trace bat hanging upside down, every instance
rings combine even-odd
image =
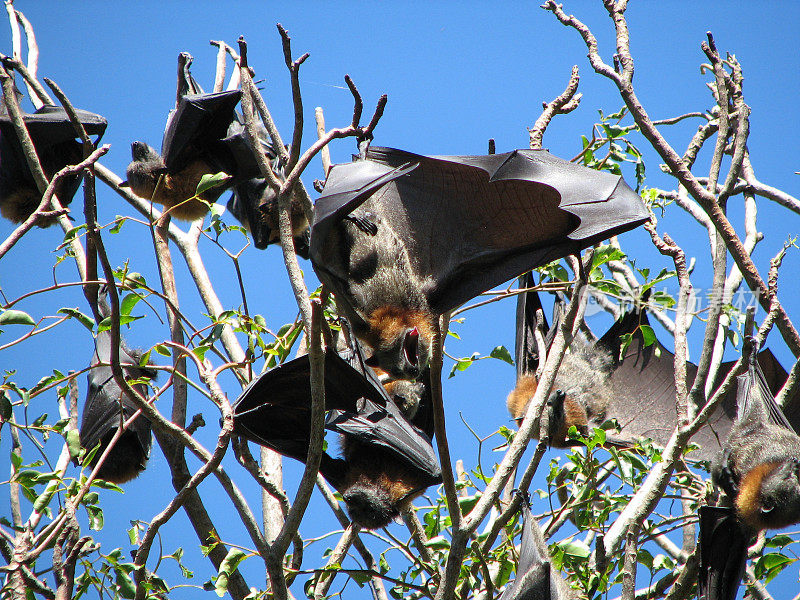
[[[740,522],[754,532],[766,529],[782,528],[800,522],[800,438],[776,403],[758,363],[752,360],[748,372],[738,377],[737,388],[738,413],[723,450],[713,467],[712,478],[733,502]]]
[[[368,364],[378,366],[395,379],[418,379],[430,360],[433,333],[438,317],[483,292],[534,267],[573,253],[647,221],[648,215],[639,197],[617,176],[575,165],[542,151],[521,150],[488,156],[423,156],[395,149],[370,147],[363,158],[331,168],[322,194],[315,204],[311,240],[311,260],[318,277],[335,293],[339,307],[352,324],[356,336],[373,350]]]
[[[136,195],[164,206],[165,210],[170,209],[170,214],[176,218],[187,221],[192,221],[202,218],[209,209],[209,203],[213,202],[219,194],[215,193],[213,197],[203,194],[195,198],[197,187],[204,175],[217,172],[201,158],[195,159],[180,171],[175,173],[169,173],[161,156],[154,148],[141,141],[134,141],[131,146],[133,160],[126,169],[127,184]]]
[[[573,347],[569,353],[565,354],[556,376],[553,388],[558,391],[550,396],[543,417],[548,419],[547,429],[551,447],[563,448],[571,445],[567,439],[570,427],[574,425],[582,436],[589,435],[589,422],[600,423],[604,421],[611,399],[611,389],[609,378],[612,363],[610,355],[598,348],[592,346],[585,340],[577,338],[573,341]],[[535,374],[528,373],[520,375],[515,386],[507,398],[507,405],[512,417],[519,422],[523,419],[529,403],[538,388]]]

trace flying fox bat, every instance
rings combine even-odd
[[[3,109],[0,113],[0,215],[16,223],[22,223],[35,211],[42,199],[42,194],[38,189],[8,114]],[[50,179],[65,166],[79,163],[83,158],[82,143],[76,140],[77,134],[64,108],[52,106],[44,106],[31,114],[23,114],[23,118],[46,176]],[[108,122],[100,115],[77,109],[78,118],[89,136],[96,136],[95,144],[100,141]],[[70,203],[81,182],[81,174],[73,174],[62,178],[56,190],[56,195],[64,207]],[[37,223],[39,227],[46,227],[54,223],[55,219],[40,219]]]
[[[755,532],[765,529],[781,528],[800,522],[800,438],[774,399],[768,383],[757,362],[751,359],[748,371],[737,377],[737,415],[724,446],[712,469],[713,480],[733,502],[740,522],[748,529]]]
[[[255,247],[263,250],[269,245],[279,242],[277,195],[264,178],[251,178],[233,187],[233,193],[227,204],[228,211],[252,234]],[[295,250],[298,255],[307,259],[309,255],[310,232],[307,219],[299,201],[292,200],[290,213]]]
[[[182,52],[179,61],[177,105],[169,114],[160,153],[142,141],[132,143],[132,160],[127,169],[127,184],[136,195],[173,209],[170,213],[177,218],[190,221],[201,218],[208,210],[208,203],[215,202],[227,187],[256,176],[260,173],[254,154],[235,111],[241,96],[240,89],[206,94],[188,71],[193,57]],[[203,175],[213,174],[222,171],[231,176],[224,184],[207,190],[200,195],[201,200],[192,199]]]
[[[500,596],[499,600],[567,600],[570,596],[569,588],[559,573],[552,568],[546,543],[540,530],[535,525],[529,502],[525,494],[521,494],[522,498],[520,509],[522,516],[523,526],[520,547],[519,561],[516,572],[517,576]]]
[[[91,466],[95,465],[123,420],[127,420],[136,412],[137,408],[115,381],[110,365],[112,350],[111,331],[99,331],[95,341],[95,349],[88,377],[88,392],[84,406],[80,434],[81,446],[89,451],[99,444]],[[150,421],[141,414],[125,431],[117,441],[98,472],[98,478],[117,483],[124,483],[138,476],[145,467],[149,456],[152,442]],[[120,339],[119,358],[126,379],[156,378],[156,371],[140,365],[141,352],[128,348],[124,341]],[[111,311],[103,298],[98,303],[102,315],[108,317]],[[144,397],[147,393],[147,386],[143,383],[137,383],[132,386]]]
[[[605,421],[608,407],[611,402],[609,381],[612,361],[609,353],[595,348],[589,341],[578,336],[569,351],[563,358],[552,388],[558,391],[549,397],[544,417],[547,421],[548,438],[552,447],[563,448],[573,444],[566,439],[570,428],[574,425],[582,436],[589,435],[589,421],[599,424]],[[536,311],[542,308],[538,293],[533,290],[518,295],[517,302],[515,360],[517,371],[516,385],[507,398],[507,406],[512,416],[520,423],[537,388],[536,370],[539,362],[539,351],[534,333],[536,325]],[[549,349],[559,324],[561,311],[555,310],[554,325],[550,328],[544,340]],[[533,275],[529,272],[519,278],[519,287],[524,288],[534,287]]]
[[[332,167],[315,207],[311,238],[311,262],[318,276],[335,293],[357,336],[373,350],[369,363],[380,367],[395,379],[417,379],[429,361],[434,319],[469,299],[533,267],[579,251],[599,241],[638,226],[649,218],[640,197],[619,177],[563,161],[542,150],[517,150],[509,153],[481,156],[422,156],[401,150],[371,147],[362,159]]]
[[[674,355],[657,340],[649,346],[645,346],[641,326],[649,326],[649,319],[645,310],[634,309],[627,312],[600,338],[576,337],[559,370],[554,386],[565,390],[567,401],[571,395],[579,402],[572,406],[565,400],[565,409],[559,413],[559,406],[549,406],[552,421],[565,433],[571,424],[584,431],[582,411],[586,411],[587,428],[601,427],[604,421],[615,418],[621,429],[619,433],[607,435],[608,444],[628,447],[643,438],[650,438],[662,446],[666,444],[677,424],[676,391],[674,379]],[[507,400],[512,417],[520,418],[535,390],[535,378],[530,375],[536,368],[536,350],[533,339],[535,323],[535,309],[525,311],[524,306],[541,306],[535,292],[527,292],[518,299],[517,326],[517,358],[518,384]],[[701,447],[689,455],[691,459],[712,461],[720,450],[722,442],[730,429],[736,413],[736,395],[731,391],[691,440]],[[758,354],[758,362],[765,375],[770,390],[774,393],[785,383],[787,374],[770,351],[766,349]],[[800,393],[787,401],[787,415],[800,426]],[[721,363],[715,383],[716,388],[736,363],[731,361]],[[687,361],[687,377],[690,385],[697,373],[697,365]],[[550,426],[551,444],[562,443],[563,436]],[[632,341],[623,353],[621,339],[622,334],[632,334]],[[553,340],[554,326],[548,335],[548,340]],[[530,287],[531,279],[523,285]]]
[[[328,349],[325,358],[326,429],[342,434],[343,458],[333,458],[324,452],[319,471],[342,494],[352,520],[369,529],[383,527],[400,514],[400,509],[430,486],[441,482],[441,471],[430,441],[431,431],[424,431],[412,424],[390,398],[372,370],[367,365],[354,339],[354,345],[339,353]],[[234,430],[245,438],[301,461],[305,461],[309,447],[311,402],[309,380],[310,368],[308,354],[283,364],[259,376],[243,392],[234,406]]]
[[[700,540],[701,562],[699,578],[700,598],[704,600],[734,600],[743,575],[750,541],[763,529],[782,528],[800,521],[800,438],[776,402],[758,361],[754,360],[757,351],[754,346],[750,351],[748,371],[737,377],[737,414],[723,449],[719,452],[712,468],[712,480],[725,494],[723,501],[733,505],[700,508]]]
[[[645,437],[651,438],[662,446],[666,445],[677,423],[676,392],[674,378],[674,355],[657,340],[649,346],[645,346],[640,326],[650,324],[645,310],[631,310],[624,315],[597,341],[596,346],[607,348],[613,360],[611,377],[612,401],[608,409],[607,418],[615,417],[621,427],[620,438],[633,441]],[[731,390],[697,433],[690,440],[701,447],[688,455],[689,459],[712,461],[718,454],[735,418],[737,402],[735,393]],[[776,394],[786,380],[787,374],[770,350],[765,349],[757,354],[757,361],[770,391]],[[785,410],[794,426],[800,425],[800,394],[796,394],[787,401]],[[735,361],[727,361],[720,365],[713,387],[715,390],[735,365]],[[632,342],[620,357],[621,345],[620,336],[625,333],[633,333]],[[687,361],[687,379],[690,386],[697,373],[697,365]]]
[[[699,510],[699,541],[700,561],[698,587],[698,600],[735,600],[745,568],[750,535],[743,530],[732,507],[716,506],[702,506]]]

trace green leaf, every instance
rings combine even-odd
[[[131,599],[135,598],[136,591],[136,587],[131,576],[122,569],[116,568],[116,582],[121,598]]]
[[[76,238],[80,232],[86,230],[87,228],[86,224],[82,224],[73,228],[66,232],[63,239],[63,243],[66,244],[70,242]]]
[[[218,576],[215,583],[215,591],[219,597],[224,596],[227,590],[229,576],[236,570],[241,562],[247,555],[242,550],[235,548],[231,548],[220,565]]]
[[[642,332],[644,348],[652,345],[656,341],[656,337],[654,332],[651,326],[647,325],[640,325],[640,331]]]
[[[102,509],[100,507],[92,505],[85,505],[89,518],[90,528],[93,530],[98,531],[102,529],[104,524],[104,518]]]
[[[363,587],[367,583],[370,581],[371,577],[368,572],[353,572],[349,574],[351,579],[357,583],[359,587]]]
[[[569,542],[559,543],[558,545],[564,553],[566,555],[577,558],[584,559],[590,557],[590,548],[584,543],[578,540],[574,540]]]
[[[0,314],[0,325],[9,325],[13,324],[18,325],[26,325],[35,326],[36,324],[34,320],[25,312],[17,310],[6,310]]]
[[[95,325],[95,321],[93,319],[76,308],[62,307],[56,312],[60,313],[65,314],[72,318],[76,319],[90,331],[92,331]]]
[[[120,315],[129,315],[136,304],[142,299],[140,295],[133,293],[129,293],[131,294],[126,295],[120,305]]]
[[[143,318],[143,316],[136,316],[124,315],[120,314],[120,326],[129,324],[139,319]],[[112,318],[107,316],[98,326],[98,331],[107,331],[111,329],[112,323]]]
[[[77,458],[80,454],[81,451],[79,431],[74,429],[66,432],[65,438],[71,459],[72,458]]]
[[[208,190],[221,185],[226,181],[232,177],[224,172],[219,172],[212,175],[207,174],[203,175],[196,189],[196,195],[199,195]]]
[[[494,348],[489,355],[490,357],[501,360],[511,365],[514,365],[514,361],[510,354],[509,350],[504,346],[501,345]]]

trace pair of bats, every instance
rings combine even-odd
[[[79,435],[82,447],[88,451],[98,446],[91,463],[93,468],[123,421],[131,417],[137,410],[136,405],[116,382],[110,365],[112,353],[111,331],[99,331],[95,340],[95,350],[91,362],[91,369],[88,374],[88,388]],[[125,483],[138,476],[146,466],[150,453],[152,441],[150,420],[141,415],[122,433],[97,473],[98,478],[117,483]],[[120,338],[119,358],[123,373],[127,380],[155,379],[157,374],[153,369],[140,365],[142,352],[128,347]],[[107,317],[112,314],[102,291],[97,304],[102,316]],[[139,382],[132,385],[143,396],[147,396],[147,384]]]
[[[700,597],[706,600],[734,600],[744,571],[749,541],[761,529],[784,527],[800,521],[800,437],[795,432],[800,423],[800,395],[796,394],[786,402],[786,416],[774,401],[774,395],[788,376],[769,350],[757,353],[754,348],[747,373],[738,377],[736,393],[731,392],[692,440],[701,446],[688,457],[713,462],[712,477],[733,506],[707,506],[700,508]],[[608,439],[611,444],[630,445],[647,436],[664,445],[677,424],[674,355],[657,342],[645,348],[640,326],[649,324],[646,312],[633,310],[622,316],[599,340],[576,338],[558,373],[555,385],[566,390],[552,396],[545,413],[552,446],[561,447],[572,443],[564,437],[572,424],[584,435],[590,426],[599,427],[604,418],[615,417],[622,430]],[[534,335],[536,310],[542,307],[537,293],[529,291],[518,298],[516,354],[519,383],[507,400],[512,416],[520,419],[535,389],[538,351]],[[633,334],[633,342],[620,358],[620,335]],[[720,366],[717,383],[735,366],[731,361]],[[529,274],[520,279],[520,286],[532,287],[533,279]],[[550,344],[558,321],[557,317],[544,342]],[[686,367],[690,381],[698,367],[689,362]],[[589,375],[589,366],[598,370]]]
[[[21,145],[7,112],[4,107],[0,112],[0,214],[14,223],[22,223],[36,210],[42,199],[42,195],[29,168]],[[64,108],[47,105],[30,114],[23,114],[23,120],[28,131],[45,175],[50,179],[65,166],[79,163],[83,158],[83,144],[77,140],[77,134]],[[96,136],[95,145],[100,141],[108,123],[102,116],[82,110],[76,110],[78,119],[89,136]],[[72,174],[61,179],[55,191],[62,205],[69,205],[81,182],[81,174]],[[38,227],[46,227],[54,224],[55,218],[37,220]]]
[[[370,348],[371,356],[363,360],[355,339],[350,344],[351,370],[330,349],[326,357],[326,408],[336,411],[326,426],[343,434],[344,459],[323,456],[320,473],[342,492],[354,521],[371,528],[386,525],[402,503],[424,486],[409,484],[403,469],[413,466],[425,487],[440,480],[439,468],[429,442],[402,413],[397,400],[411,384],[402,381],[424,379],[430,358],[432,333],[437,317],[480,293],[528,269],[563,256],[643,223],[649,217],[640,199],[620,177],[574,165],[542,151],[521,150],[494,156],[428,157],[399,150],[372,147],[352,163],[333,166],[316,205],[311,233],[311,260],[318,277],[335,293],[338,306],[358,339]],[[302,461],[308,452],[309,418],[308,358],[302,357],[264,374],[246,389],[236,404],[235,428],[241,435]],[[369,367],[388,376],[395,401],[390,400]],[[423,433],[432,434],[431,411],[427,408],[413,419],[426,422]]]
[[[253,236],[256,247],[262,249],[278,241],[278,234],[276,194],[261,176],[254,149],[246,135],[242,119],[235,109],[241,98],[241,89],[206,94],[190,73],[191,56],[183,52],[179,57],[177,107],[170,112],[162,142],[161,154],[144,142],[136,141],[132,144],[132,161],[126,170],[127,184],[136,195],[163,205],[175,218],[191,221],[201,218],[206,214],[209,204],[215,202],[226,189],[233,188],[233,195],[226,206]],[[298,202],[292,203],[292,221],[298,255],[308,257],[308,223]],[[193,198],[203,176],[225,171],[230,177],[225,183],[200,193],[199,199]],[[280,177],[283,167],[265,129],[260,126],[260,141],[262,148],[273,163],[273,169]]]

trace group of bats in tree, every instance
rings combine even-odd
[[[434,433],[429,374],[434,331],[439,317],[481,293],[520,275],[520,287],[534,287],[530,270],[586,248],[649,220],[641,198],[618,176],[572,164],[539,149],[478,156],[424,156],[392,148],[367,147],[351,163],[332,166],[309,225],[299,207],[292,207],[293,233],[297,254],[309,259],[320,280],[335,294],[342,330],[325,353],[326,428],[341,434],[342,458],[323,455],[319,472],[341,493],[353,521],[368,529],[388,525],[411,500],[442,480],[440,466],[431,442]],[[733,599],[740,581],[749,541],[757,531],[800,522],[800,450],[798,397],[791,398],[784,417],[773,396],[787,376],[773,355],[767,350],[753,355],[737,386],[693,439],[700,447],[691,457],[713,462],[712,478],[731,504],[701,510],[702,595],[709,600]],[[134,141],[126,184],[135,194],[164,206],[174,218],[199,220],[227,188],[234,192],[227,206],[262,249],[277,241],[276,193],[263,178],[237,108],[241,90],[205,94],[190,73],[191,56],[180,55],[177,102],[168,117],[160,154],[145,142]],[[630,448],[643,437],[665,444],[677,424],[674,356],[658,342],[646,345],[640,328],[649,323],[645,309],[627,311],[600,339],[582,332],[565,356],[544,413],[550,445],[562,447],[576,443],[567,436],[573,425],[581,435],[613,418],[619,426],[607,443]],[[306,354],[261,374],[243,391],[235,405],[235,433],[302,462],[307,458],[311,425],[310,362]],[[111,334],[103,330],[97,335],[80,435],[95,465],[122,422],[137,410],[110,372]],[[0,213],[17,223],[26,220],[42,201],[8,116],[0,113]],[[64,109],[47,106],[23,117],[47,177],[82,158],[82,149]],[[512,418],[521,420],[536,389],[539,352],[534,333],[539,296],[531,290],[517,295],[516,386],[507,399]],[[562,598],[569,594],[558,575],[550,572],[546,544],[532,532],[530,508],[523,502],[524,530],[518,578],[502,598]],[[120,484],[133,478],[145,467],[151,446],[150,423],[141,415],[128,427],[107,456],[97,476]],[[123,371],[143,395],[154,372],[122,341],[119,354]],[[284,165],[263,126],[259,142],[280,178]],[[97,114],[77,111],[88,134],[102,136],[107,122]],[[195,195],[202,177],[223,171],[230,176],[223,184]],[[67,205],[80,184],[76,176],[64,180],[56,194]],[[545,343],[550,343],[560,318],[557,311]],[[718,381],[733,368],[733,363],[722,363]],[[102,295],[98,306],[101,316],[110,314]],[[631,333],[632,343],[622,347],[622,335]],[[690,380],[698,369],[687,362]]]

